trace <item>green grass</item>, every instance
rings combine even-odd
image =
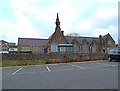
[[[1,65],[0,66],[5,67],[16,66],[20,66],[33,65],[39,65],[46,64],[46,60],[44,59],[40,59],[42,60],[5,60],[0,63],[0,65],[2,62],[2,65]]]

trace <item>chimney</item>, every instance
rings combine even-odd
[[[102,35],[99,36],[100,44],[102,44]]]
[[[101,54],[103,50],[103,40],[102,42],[103,38],[102,40],[102,35],[99,36],[100,46],[100,50]]]
[[[100,51],[102,54],[103,46],[103,42],[102,35],[99,36],[100,46]]]

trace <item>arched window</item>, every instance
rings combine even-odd
[[[75,43],[74,45],[74,52],[78,52],[79,50],[77,45]]]
[[[92,47],[92,53],[95,53],[97,48],[95,44],[93,44]]]
[[[56,45],[54,41],[52,45],[51,43],[51,52],[57,52],[57,43]]]
[[[86,44],[84,44],[82,49],[83,51],[83,53],[88,53],[89,52],[88,47]]]

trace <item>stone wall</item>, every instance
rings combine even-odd
[[[96,60],[106,60],[107,58],[107,54],[103,54],[99,53],[94,54],[88,53],[90,54],[85,54],[71,53],[66,54],[64,53],[57,53],[43,54],[34,54],[30,53],[32,54],[28,54],[20,53],[22,54],[18,53],[13,53],[15,54],[12,53],[10,54],[3,54],[2,57],[3,62],[5,60],[33,60],[46,59],[47,61],[47,63],[60,63],[65,62],[63,63],[70,62],[76,62],[85,61],[89,61],[93,60],[91,61]]]

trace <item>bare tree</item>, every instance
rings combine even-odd
[[[74,32],[72,33],[65,35],[67,36],[80,36],[79,33]]]

